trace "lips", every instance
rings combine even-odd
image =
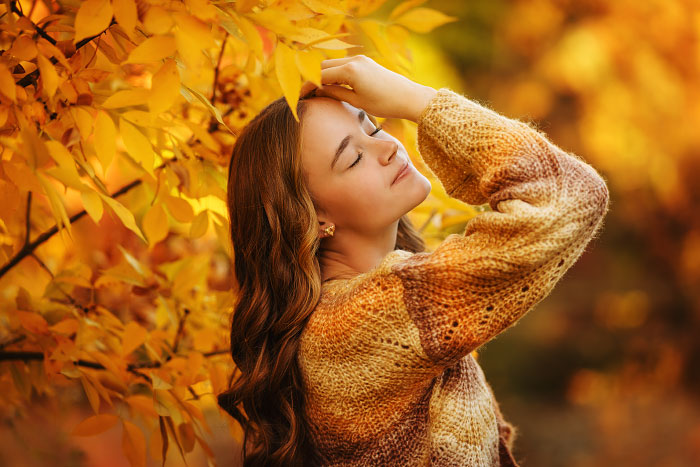
[[[408,168],[408,161],[404,161],[403,165],[400,168],[392,181],[391,185],[393,185],[396,181]]]

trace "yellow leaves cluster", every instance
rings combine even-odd
[[[8,46],[0,59],[0,197],[0,263],[10,266],[0,274],[6,294],[0,295],[0,319],[12,324],[9,331],[21,339],[8,350],[43,353],[43,363],[16,363],[2,367],[0,383],[9,388],[0,400],[8,405],[30,402],[31,394],[70,384],[80,385],[94,414],[75,427],[75,436],[97,435],[121,424],[123,450],[132,465],[145,465],[146,455],[162,461],[172,441],[184,455],[198,445],[212,458],[204,436],[209,429],[201,411],[204,398],[191,400],[194,390],[213,395],[226,389],[229,361],[215,359],[227,345],[221,316],[230,310],[233,291],[209,288],[230,282],[229,258],[221,259],[228,247],[225,171],[235,137],[259,107],[281,90],[295,115],[302,80],[320,84],[321,62],[361,45],[400,72],[411,56],[404,47],[410,31],[424,33],[453,19],[412,0],[400,3],[385,20],[363,17],[372,12],[360,1],[218,2],[195,0],[176,2],[121,0],[91,0],[60,3],[60,10],[36,10],[31,19],[0,4],[0,13],[8,22],[3,31]],[[62,242],[50,240],[58,232]]]

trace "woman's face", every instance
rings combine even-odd
[[[428,197],[431,187],[429,180],[416,170],[401,142],[383,130],[377,132],[375,126],[363,111],[346,102],[327,97],[315,97],[307,100],[307,108],[302,121],[302,165],[307,176],[308,186],[316,203],[319,220],[336,225],[336,232],[349,229],[361,234],[378,234]],[[394,182],[398,172],[407,164],[406,172]]]

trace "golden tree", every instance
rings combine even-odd
[[[217,407],[213,396],[226,389],[232,366],[228,353],[227,328],[233,297],[225,197],[227,164],[238,130],[266,104],[282,93],[293,110],[304,79],[319,84],[322,59],[365,53],[387,67],[410,76],[412,57],[407,42],[411,33],[425,33],[454,19],[413,0],[400,3],[383,15],[377,14],[384,1],[240,1],[236,2],[131,0],[45,1],[5,1],[1,6],[0,111],[0,404],[4,417],[15,417],[36,400],[57,400],[78,388],[95,413],[74,427],[74,435],[94,435],[121,423],[124,453],[133,465],[145,465],[147,453],[164,463],[169,446],[175,444],[183,457],[198,444],[214,460],[206,439],[209,430],[203,411]],[[474,209],[447,198],[437,183],[431,200],[412,213],[435,241],[474,214]],[[415,124],[399,120],[386,127],[404,141],[419,169],[430,175],[415,156]]]

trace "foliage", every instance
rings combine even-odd
[[[321,60],[363,52],[389,68],[410,76],[411,53],[406,43],[412,33],[422,34],[455,19],[412,0],[398,4],[387,16],[372,17],[384,1],[226,1],[90,0],[84,1],[6,1],[0,8],[0,150],[0,388],[0,405],[4,418],[18,417],[39,400],[58,400],[78,388],[95,414],[73,426],[73,436],[92,436],[121,424],[123,451],[132,465],[145,465],[148,456],[164,463],[170,446],[175,446],[183,458],[198,445],[213,463],[215,457],[206,440],[211,431],[204,412],[216,409],[214,395],[226,389],[232,366],[227,348],[227,326],[233,295],[225,204],[226,166],[238,131],[268,102],[282,94],[294,110],[303,79],[319,83]],[[412,213],[434,243],[472,216],[476,209],[448,199],[437,183],[429,201]],[[384,127],[402,139],[420,169],[430,175],[415,157],[415,124],[399,120]]]

